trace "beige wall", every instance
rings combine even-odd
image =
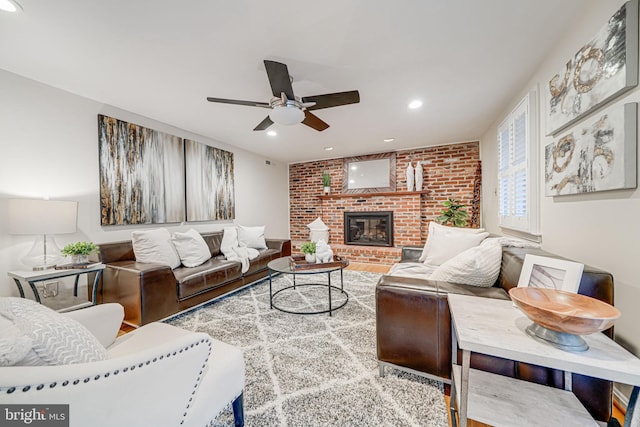
[[[263,157],[144,117],[103,104],[0,70],[0,295],[17,295],[16,287],[7,277],[7,270],[23,267],[19,261],[29,250],[33,241],[32,236],[14,236],[6,233],[6,199],[14,197],[39,198],[48,196],[52,199],[79,201],[78,231],[74,234],[55,236],[59,245],[80,240],[90,240],[97,243],[130,239],[131,229],[150,228],[159,226],[123,226],[101,227],[99,213],[97,114],[104,114],[179,136],[188,138],[233,152],[235,166],[236,222],[245,225],[266,225],[267,237],[288,237],[288,168],[286,164],[273,161],[268,166]],[[202,231],[219,229],[228,222],[204,222],[189,224],[170,224],[165,226],[171,231],[192,228]]]
[[[640,355],[640,309],[640,234],[640,190],[614,191],[552,198],[544,196],[544,146],[552,142],[552,138],[545,136],[545,115],[544,96],[539,95],[549,80],[584,43],[591,39],[600,28],[623,3],[622,1],[604,1],[595,3],[573,22],[567,23],[569,29],[565,37],[558,41],[555,49],[549,52],[546,59],[534,73],[533,78],[522,88],[519,96],[513,99],[481,139],[481,156],[483,164],[483,188],[482,199],[483,225],[492,232],[506,232],[498,227],[497,178],[497,146],[496,141],[497,125],[525,94],[530,89],[537,85],[539,97],[539,145],[538,156],[541,194],[539,200],[543,249],[611,272],[614,276],[615,286],[615,305],[622,311],[622,317],[616,324],[616,334],[620,341],[628,342],[636,353]],[[608,105],[640,101],[640,89],[635,88]]]

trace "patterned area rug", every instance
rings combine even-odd
[[[285,313],[269,307],[269,281],[265,280],[249,288],[168,321],[174,325],[189,330],[205,332],[215,338],[242,348],[246,364],[246,384],[244,396],[245,426],[448,426],[442,383],[390,369],[384,379],[379,377],[376,356],[375,327],[375,286],[380,274],[345,270],[344,275],[344,289],[348,294],[348,303],[330,316],[326,314],[305,315]],[[327,286],[298,286],[278,294],[274,300],[278,306],[293,311],[316,311],[328,308]],[[232,426],[234,420],[229,407],[216,419],[215,426]],[[292,285],[292,275],[281,275],[273,279],[274,291]],[[328,275],[296,276],[297,284],[326,281]],[[338,290],[332,289],[333,305],[338,306],[346,298]],[[332,285],[340,287],[340,274],[335,272],[331,274]]]

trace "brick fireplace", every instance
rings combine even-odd
[[[309,239],[309,229],[305,226],[320,216],[330,230],[329,243],[336,254],[343,255],[356,262],[391,264],[399,261],[402,247],[409,245],[422,245],[426,239],[429,222],[439,215],[444,201],[449,197],[454,197],[469,207],[469,213],[474,214],[472,207],[476,205],[475,216],[479,218],[479,197],[473,195],[479,184],[479,142],[469,142],[396,152],[396,192],[348,194],[342,194],[343,158],[293,164],[289,166],[290,224],[293,252],[299,252],[300,245]],[[363,244],[345,244],[345,212],[393,212],[393,246],[375,246]],[[404,172],[410,160],[414,166],[417,160],[423,164],[424,178],[424,190],[420,192],[406,191],[406,180]],[[327,170],[331,176],[331,194],[323,195],[322,174]]]

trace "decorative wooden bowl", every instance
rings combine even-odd
[[[527,316],[532,321],[546,328],[559,332],[577,335],[587,335],[607,329],[621,316],[620,310],[602,301],[587,296],[559,290],[528,287],[517,287],[511,289],[509,293],[513,301]]]

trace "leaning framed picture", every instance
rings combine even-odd
[[[526,254],[522,270],[519,278],[518,287],[533,287],[554,289],[577,293],[582,275],[584,265],[580,263],[565,260],[534,255]]]

